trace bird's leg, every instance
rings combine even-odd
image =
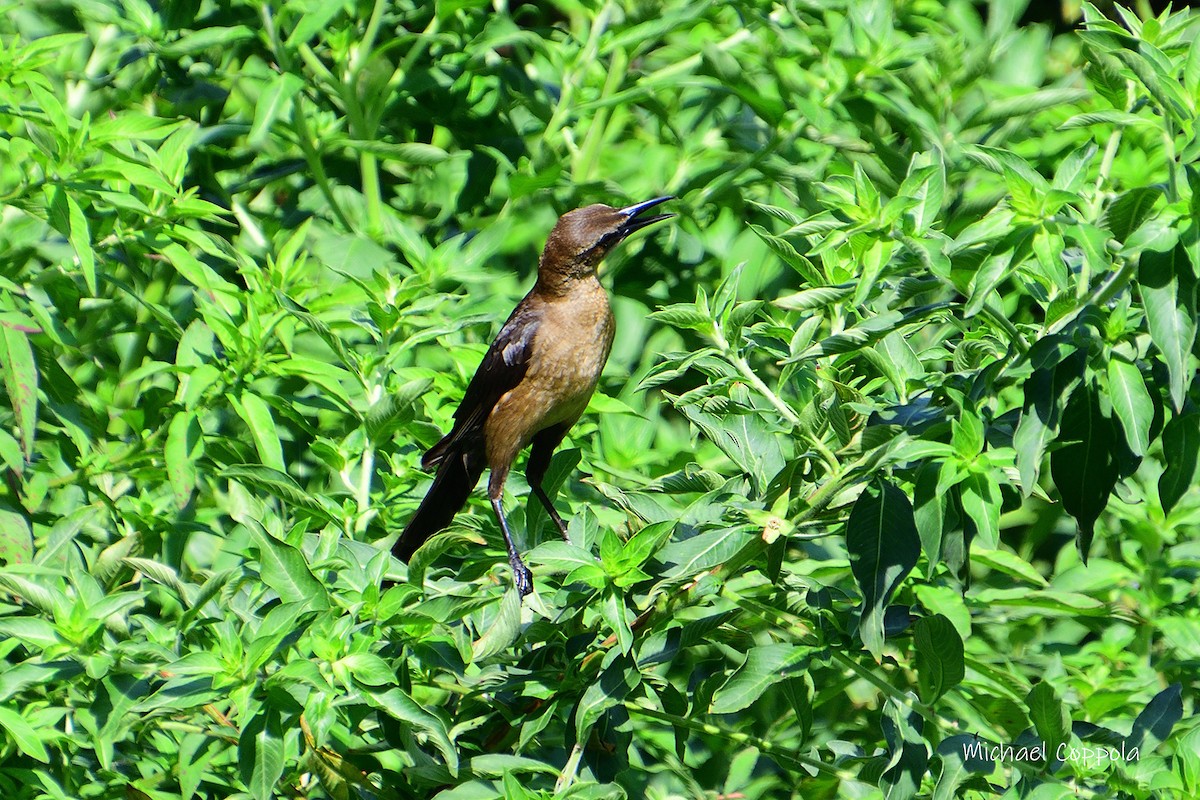
[[[545,491],[542,484],[553,453],[570,426],[559,425],[549,428],[538,433],[532,440],[532,446],[526,469],[526,479],[531,489],[557,527],[564,541],[570,543],[567,526],[555,508],[550,498]]]
[[[514,583],[519,593],[523,597],[533,592],[533,577],[531,572],[520,556],[512,536],[503,511],[502,502],[502,496],[499,492],[493,495],[489,490],[491,504],[501,529],[505,541],[510,563],[514,576]]]

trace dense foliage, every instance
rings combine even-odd
[[[1200,654],[1200,390],[1195,379],[1200,229],[1200,15],[1184,11],[1153,18],[1087,5],[1078,32],[1020,24],[1023,1],[571,2],[232,0],[49,0],[8,5],[0,21],[0,352],[0,789],[6,798],[387,797],[494,798],[1192,796],[1200,795],[1200,723],[1194,715]],[[677,218],[628,242],[605,265],[620,332],[599,394],[550,469],[559,507],[570,511],[572,543],[563,543],[517,477],[507,502],[539,587],[522,605],[482,498],[404,567],[387,552],[428,483],[419,455],[440,436],[491,335],[530,282],[542,240],[558,213],[589,202],[625,203],[675,193]]]

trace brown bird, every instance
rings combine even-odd
[[[454,416],[453,429],[423,455],[422,467],[437,469],[433,484],[393,548],[393,554],[405,563],[429,537],[445,528],[466,502],[486,466],[491,470],[487,492],[504,538],[517,589],[523,597],[532,591],[532,575],[516,548],[501,505],[505,481],[518,454],[532,442],[526,469],[527,482],[566,540],[568,528],[541,485],[554,450],[585,410],[609,355],[615,331],[614,320],[605,291],[595,273],[602,258],[632,232],[674,215],[641,216],[645,211],[673,198],[667,195],[619,209],[596,203],[564,214],[549,235],[539,262],[537,281],[510,316],[482,360]]]

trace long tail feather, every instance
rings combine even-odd
[[[402,561],[407,563],[414,552],[432,536],[447,527],[457,513],[465,504],[483,472],[484,459],[469,453],[453,453],[442,459],[432,485],[412,518],[393,547],[393,555]]]

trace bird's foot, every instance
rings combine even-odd
[[[514,583],[522,599],[533,592],[533,578],[532,573],[528,567],[519,557],[510,558],[510,564],[513,571]]]
[[[553,510],[553,506],[549,506],[550,514],[563,540],[569,544],[571,540],[569,536],[567,524],[557,512]]]

